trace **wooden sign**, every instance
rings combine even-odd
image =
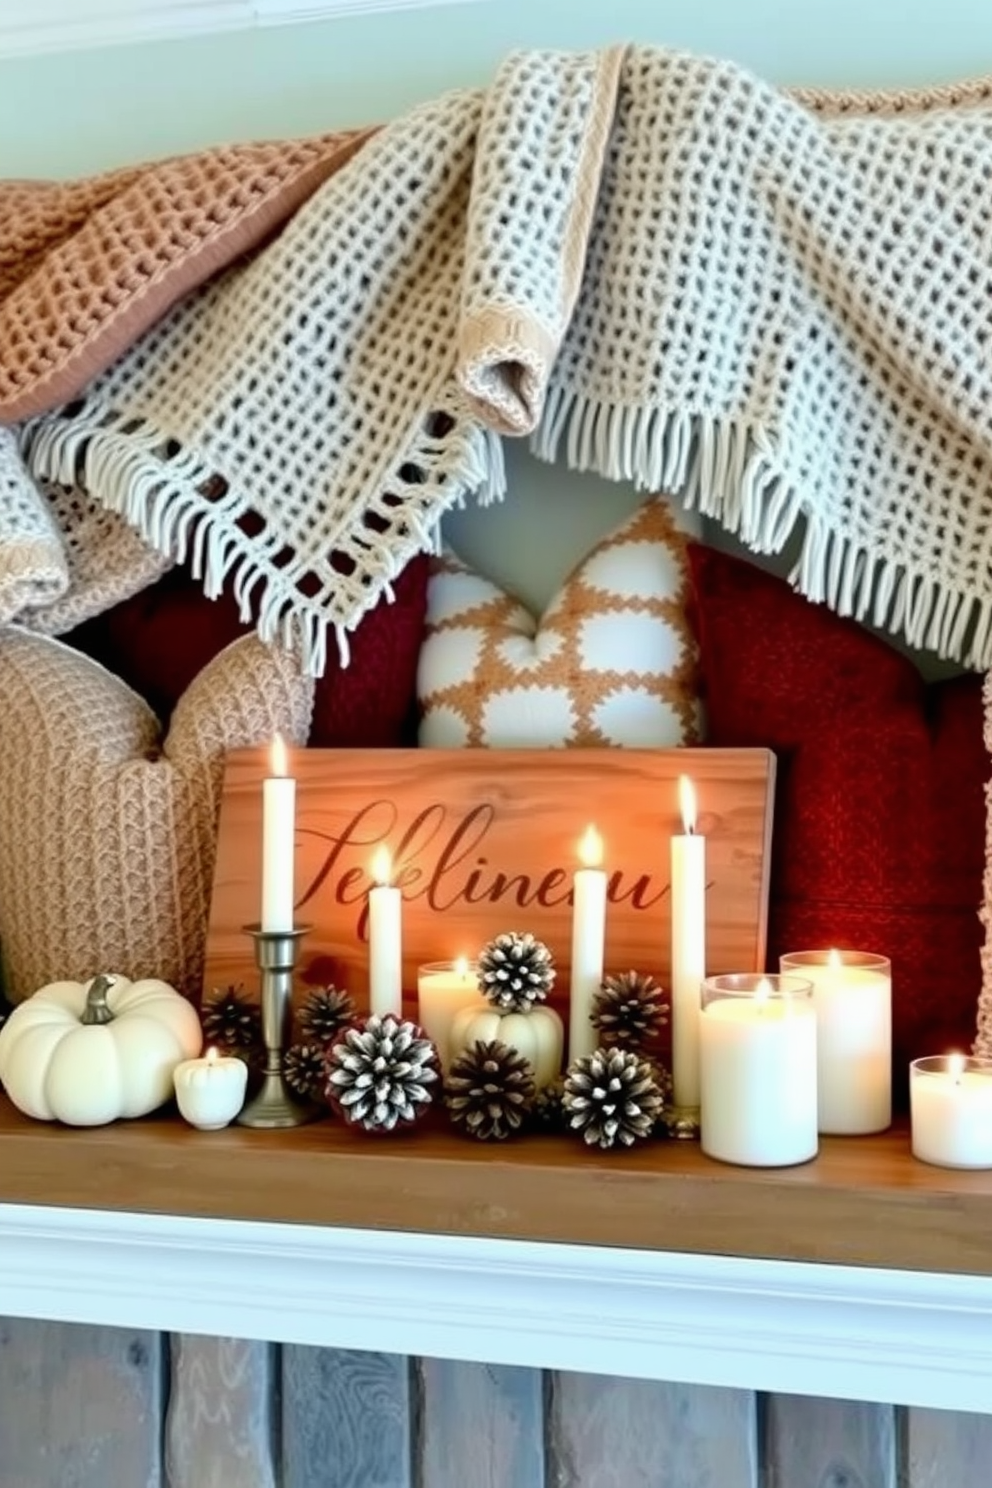
[[[667,986],[669,966],[669,839],[680,831],[677,776],[687,773],[697,787],[699,832],[707,837],[707,959],[710,972],[763,970],[775,760],[766,750],[543,750],[300,750],[291,755],[289,769],[297,781],[296,852],[296,920],[313,927],[303,944],[299,983],[335,982],[365,1006],[367,987],[366,901],[373,850],[386,843],[403,896],[404,986],[414,994],[419,964],[474,955],[491,936],[507,930],[528,930],[547,943],[556,959],[558,994],[567,993],[571,936],[571,883],[580,837],[591,822],[602,836],[609,880],[606,969],[649,971]],[[234,752],[227,758],[205,970],[205,992],[230,983],[257,984],[250,943],[241,926],[259,918],[262,780],[268,769],[267,750]]]

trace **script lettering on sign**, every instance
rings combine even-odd
[[[677,775],[688,772],[696,783],[700,806],[699,830],[707,836],[707,927],[710,970],[755,970],[763,967],[775,758],[763,750],[587,751],[303,750],[291,755],[290,770],[297,780],[296,918],[311,927],[304,942],[300,981],[333,980],[364,1000],[367,974],[367,902],[373,853],[385,844],[403,900],[404,986],[415,992],[417,967],[424,962],[474,955],[489,938],[505,930],[529,930],[552,948],[561,992],[566,991],[571,940],[572,884],[580,835],[593,822],[603,838],[608,879],[607,966],[613,970],[640,969],[667,981],[669,940],[669,840],[680,828]],[[236,751],[227,759],[206,962],[205,989],[256,978],[250,944],[241,927],[258,917],[262,779],[266,769],[265,750]]]

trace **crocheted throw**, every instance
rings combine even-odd
[[[674,490],[761,550],[778,550],[801,519],[806,529],[795,581],[808,596],[902,632],[912,643],[983,666],[992,659],[992,191],[992,101],[987,84],[923,96],[786,94],[732,65],[656,49],[593,54],[526,53],[510,58],[487,91],[451,93],[386,127],[309,198],[270,246],[185,299],[89,388],[81,404],[39,416],[20,431],[20,448],[35,479],[80,487],[172,559],[188,555],[211,593],[230,575],[264,637],[299,636],[311,670],[321,670],[328,625],[344,637],[414,550],[431,542],[441,513],[470,494],[487,500],[503,490],[498,434],[530,435],[539,454],[649,488]]]

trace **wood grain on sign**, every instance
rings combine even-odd
[[[149,1332],[26,1320],[0,1319],[0,1483],[3,1488],[109,1488],[120,1484],[132,1488],[161,1488],[160,1464],[162,1376],[160,1336]]]
[[[282,1488],[409,1488],[412,1482],[410,1359],[393,1354],[287,1345],[282,1349]]]
[[[751,1391],[560,1372],[552,1375],[548,1438],[550,1459],[549,1488],[749,1488],[758,1488],[755,1396]]]
[[[419,1488],[529,1488],[545,1488],[543,1376],[539,1369],[431,1359],[419,1360],[422,1396]]]
[[[170,1488],[275,1488],[276,1476],[273,1462],[275,1377],[274,1352],[272,1345],[252,1341],[181,1334],[170,1336],[172,1367],[166,1434],[166,1467]]]
[[[765,750],[682,750],[664,751],[300,750],[289,765],[297,780],[296,918],[313,927],[304,943],[300,982],[334,981],[364,998],[367,974],[366,905],[371,857],[381,843],[389,847],[403,900],[404,986],[415,990],[419,964],[473,954],[495,933],[525,928],[547,942],[556,959],[559,991],[567,987],[571,934],[570,893],[579,840],[591,821],[603,836],[610,904],[607,922],[607,965],[616,969],[639,968],[667,980],[669,940],[669,839],[679,831],[677,776],[687,773],[697,786],[700,831],[707,837],[707,962],[711,972],[763,969],[775,757]],[[268,767],[266,750],[235,751],[227,759],[205,970],[205,988],[258,979],[244,925],[259,918],[262,780]]]
[[[777,1488],[895,1488],[897,1477],[894,1407],[850,1401],[775,1394],[767,1399],[765,1444],[769,1481]],[[943,1482],[940,1488],[951,1488],[950,1482]]]
[[[912,1407],[905,1412],[905,1464],[901,1482],[908,1488],[989,1488],[992,1483],[992,1416]]]

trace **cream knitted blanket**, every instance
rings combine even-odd
[[[78,487],[171,558],[190,557],[211,592],[230,574],[245,604],[256,603],[262,636],[299,635],[312,671],[321,670],[328,626],[343,639],[453,502],[502,493],[498,434],[530,435],[539,454],[652,489],[673,489],[761,550],[777,550],[802,518],[806,529],[795,581],[808,596],[898,630],[912,642],[984,667],[992,658],[992,102],[987,84],[936,95],[841,97],[782,93],[735,66],[662,50],[639,48],[595,54],[527,53],[510,58],[487,91],[449,94],[388,126],[310,198],[267,250],[187,298],[92,385],[82,403],[38,417],[20,430],[20,450],[35,479]]]

